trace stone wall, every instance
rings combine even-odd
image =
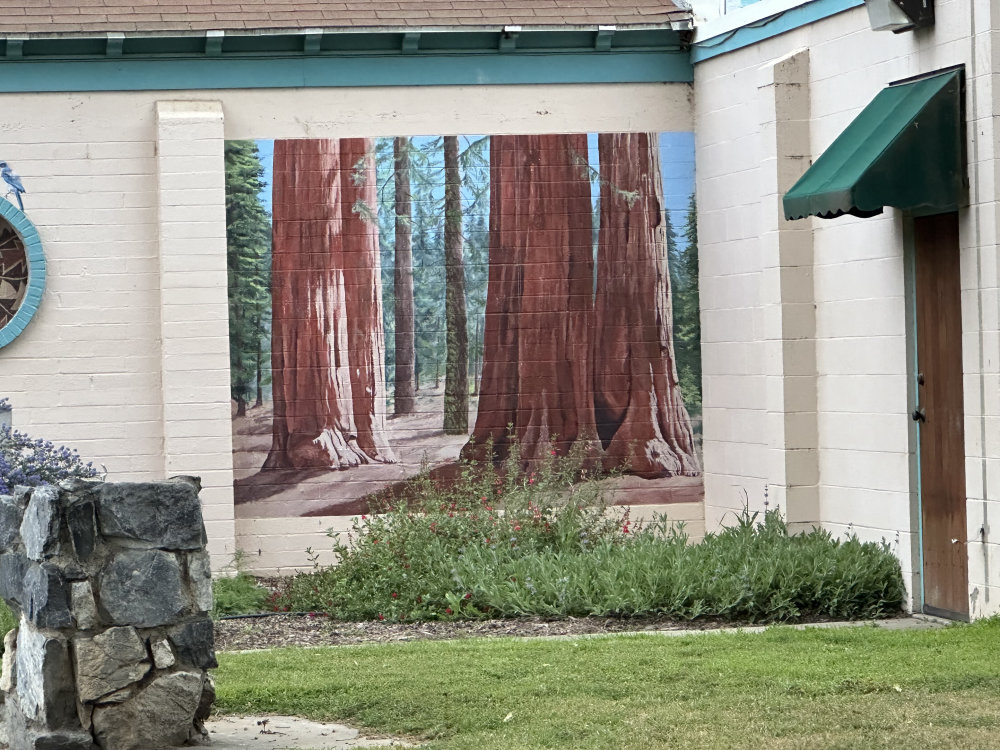
[[[214,685],[206,670],[216,665],[213,643],[211,575],[197,479],[177,478],[166,482],[117,484],[71,479],[58,487],[18,488],[12,496],[0,496],[0,594],[19,617],[20,627],[7,634],[0,684],[10,750],[144,750],[207,740],[202,724],[214,699]]]

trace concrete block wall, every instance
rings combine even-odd
[[[751,510],[763,507],[765,488],[770,499],[783,498],[791,521],[796,513],[786,463],[774,459],[805,447],[813,452],[818,480],[814,502],[821,524],[836,534],[853,533],[864,539],[885,539],[899,556],[911,593],[920,589],[915,495],[915,432],[909,420],[912,345],[903,217],[892,208],[877,218],[810,219],[774,225],[772,186],[785,183],[794,167],[772,159],[755,144],[775,143],[777,156],[804,150],[815,159],[873,97],[889,82],[964,62],[967,73],[970,207],[960,212],[970,567],[970,596],[973,617],[1000,611],[1000,557],[989,520],[1000,518],[1000,420],[1000,337],[998,333],[996,147],[998,100],[995,48],[997,14],[985,0],[948,0],[936,4],[937,25],[918,34],[871,32],[863,6],[695,65],[695,131],[703,312],[706,523],[710,531],[749,498]],[[808,56],[807,131],[772,129],[761,108],[789,106],[789,99],[776,99],[773,87],[796,54]],[[786,388],[795,374],[778,360],[777,340],[812,351],[815,358],[815,425],[809,421],[810,399],[776,401],[776,385]],[[778,270],[789,283],[776,286],[774,260],[786,224],[803,228],[797,252],[811,244],[812,264]],[[815,319],[793,313],[798,304],[812,300]],[[788,421],[793,410],[803,412],[797,421]],[[787,327],[774,336],[778,320]]]
[[[248,138],[369,137],[439,133],[522,133],[692,130],[691,86],[683,84],[486,86],[197,91],[0,95],[0,152],[26,182],[26,213],[39,230],[50,273],[41,309],[24,333],[0,354],[0,393],[12,398],[14,427],[73,447],[107,469],[108,480],[156,480],[172,474],[199,474],[214,570],[227,568],[239,546],[262,573],[307,567],[306,546],[328,554],[327,528],[345,519],[296,519],[297,529],[274,519],[236,522],[233,505],[223,161],[223,140]]]

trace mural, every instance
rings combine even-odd
[[[28,288],[29,273],[27,256],[21,239],[8,222],[0,218],[0,329],[4,328],[14,317],[22,303]]]
[[[442,482],[471,464],[510,459],[527,475],[553,456],[575,455],[585,471],[606,471],[613,501],[632,504],[701,500],[700,457],[701,377],[692,140],[689,134],[564,134],[232,141],[226,144],[226,166],[232,405],[237,514],[243,517],[323,516],[362,513],[387,496],[401,496],[423,469]]]

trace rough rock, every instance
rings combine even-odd
[[[44,628],[63,628],[72,626],[72,616],[69,609],[69,586],[58,569],[50,565],[31,564],[24,576],[23,604],[26,617],[34,624]]]
[[[62,480],[58,484],[59,488],[78,495],[95,492],[99,490],[103,483],[101,479],[88,479],[73,476]]]
[[[0,495],[0,552],[8,552],[18,536],[23,518],[24,507],[11,495]]]
[[[0,554],[0,597],[18,606],[24,605],[24,578],[28,568],[28,559],[21,551],[14,551]]]
[[[209,554],[203,550],[188,555],[188,575],[193,587],[196,610],[200,612],[208,612],[214,607],[212,578]]]
[[[214,648],[214,629],[211,620],[206,616],[183,624],[168,630],[168,636],[175,649],[177,656],[181,661],[203,669],[217,668],[218,664]]]
[[[5,694],[9,693],[13,688],[15,684],[15,673],[14,668],[16,656],[16,645],[18,629],[14,628],[5,634],[3,643],[4,649],[4,656],[0,670],[0,690]]]
[[[92,702],[105,695],[117,691],[142,679],[151,670],[144,643],[133,627],[115,627],[91,638],[78,638],[74,640],[74,657],[77,679],[77,690],[80,701]]]
[[[169,642],[164,639],[159,640],[154,640],[150,645],[154,664],[157,669],[166,669],[173,666],[176,660],[170,646]]]
[[[72,614],[75,620],[77,628],[83,630],[90,630],[96,628],[99,624],[99,618],[91,585],[89,581],[76,581],[70,584],[70,594]]]
[[[29,726],[22,715],[18,712],[10,712],[7,728],[11,750],[94,750],[94,744],[90,733],[78,730],[58,730],[40,731]]]
[[[93,723],[96,739],[102,747],[118,750],[151,750],[171,745],[180,745],[188,739],[203,691],[203,678],[201,674],[186,672],[177,672],[159,677],[130,700],[122,704],[99,706],[94,710]]]
[[[185,484],[193,488],[196,493],[200,493],[202,486],[201,478],[197,476],[187,475],[175,475],[168,478],[167,482],[177,482]]]
[[[59,524],[58,501],[59,496],[57,488],[50,486],[41,486],[34,489],[27,504],[20,527],[20,533],[27,556],[34,561],[44,561],[58,552],[58,528]]]
[[[25,750],[147,750],[184,743],[202,744],[208,738],[203,725],[214,698],[214,686],[203,669],[216,665],[213,641],[211,573],[196,478],[178,478],[171,482],[115,486],[79,480],[62,482],[59,487],[15,488],[12,494],[0,496],[0,593],[20,618],[20,628],[5,637],[6,654],[0,672],[0,749]]]
[[[105,536],[126,538],[146,542],[158,548],[180,550],[200,549],[203,545],[204,535],[200,501],[196,490],[186,482],[163,483],[125,483],[107,484],[102,487],[98,516],[101,530]]]
[[[214,677],[207,672],[204,677],[204,683],[201,698],[195,716],[196,720],[203,721],[207,719],[211,714],[211,710],[216,698],[216,691]]]
[[[188,607],[181,578],[181,569],[174,555],[160,550],[124,550],[113,557],[100,574],[99,595],[100,604],[116,624],[143,627],[156,627],[177,621]]]
[[[17,703],[25,717],[45,723],[52,730],[78,730],[79,726],[76,714],[72,672],[66,641],[48,636],[23,621],[17,635],[15,659],[15,674]],[[8,715],[17,711],[8,711]]]
[[[81,562],[88,562],[97,546],[98,534],[95,500],[90,499],[84,499],[71,504],[66,508],[66,517],[70,532],[70,537],[74,552]]]

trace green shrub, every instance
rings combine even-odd
[[[263,611],[270,592],[265,588],[259,585],[253,577],[244,572],[239,572],[236,576],[227,578],[218,578],[213,581],[213,591],[214,599],[213,616],[218,617],[224,615],[257,613]]]
[[[743,514],[738,523],[691,546],[682,530],[663,520],[644,526],[631,522],[628,508],[605,508],[596,480],[581,476],[579,457],[553,458],[536,473],[499,472],[468,465],[453,486],[438,486],[426,475],[419,480],[419,502],[400,503],[380,516],[358,518],[346,540],[336,542],[340,565],[293,577],[269,603],[274,610],[326,612],[336,619],[405,621],[494,616],[661,615],[680,619],[717,618],[732,621],[782,621],[813,617],[852,619],[882,617],[899,612],[906,598],[900,567],[887,545],[836,540],[822,529],[790,537],[778,513]]]

